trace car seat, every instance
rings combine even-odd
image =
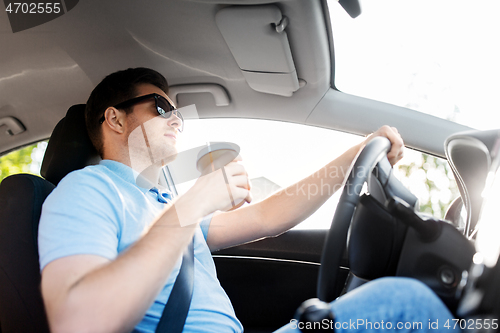
[[[44,178],[27,174],[19,174],[10,176],[4,179],[0,185],[0,333],[49,332],[48,325],[41,295],[40,286],[41,277],[39,267],[39,261],[37,240],[38,234],[38,226],[42,205],[45,199],[62,178],[70,172],[92,164],[98,164],[101,158],[91,143],[86,130],[84,116],[85,104],[80,104],[71,107],[64,118],[56,125],[51,137],[42,163],[41,174]]]

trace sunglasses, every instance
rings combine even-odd
[[[155,93],[137,97],[118,104],[113,107],[119,109],[124,109],[149,99],[154,98],[155,100],[155,106],[157,111],[160,116],[166,119],[170,118],[174,115],[180,119],[181,123],[178,129],[182,133],[184,126],[184,120],[181,114],[174,105],[170,99]],[[102,124],[105,120],[105,114],[99,119],[99,124]]]

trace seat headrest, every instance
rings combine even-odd
[[[50,138],[44,157],[41,168],[41,175],[47,180],[56,185],[65,176],[72,171],[77,170],[89,165],[98,164],[101,158],[91,142],[86,129],[84,111],[85,113],[85,104],[79,104],[71,107],[64,118],[59,121],[54,130]]]

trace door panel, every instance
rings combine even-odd
[[[327,230],[292,230],[274,238],[270,238],[213,253],[219,280],[232,302],[237,316],[245,328],[245,332],[271,332],[290,322],[294,315],[295,311],[304,300],[316,297],[316,288],[322,249]],[[348,270],[343,268],[342,278],[346,279]]]

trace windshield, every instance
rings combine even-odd
[[[336,1],[329,1],[329,5],[335,50],[335,85],[340,91],[409,108],[479,129],[499,128],[498,116],[500,109],[497,97],[500,90],[500,48],[498,44],[500,29],[500,0],[465,1],[461,0],[360,0],[362,14],[353,20]]]

